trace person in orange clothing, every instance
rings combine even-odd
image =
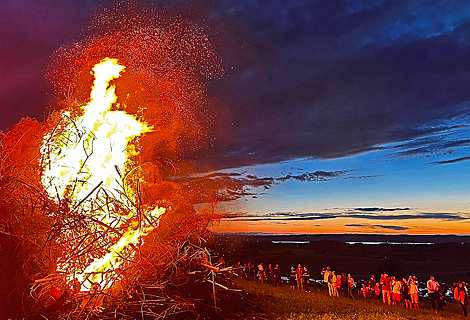
[[[459,303],[462,309],[463,315],[465,317],[467,317],[467,311],[466,302],[468,294],[467,289],[465,285],[465,282],[461,281],[460,281],[454,289],[453,293],[454,299],[455,300]]]
[[[337,297],[339,296],[336,285],[337,283],[337,276],[335,271],[332,271],[330,275],[329,282],[330,292],[330,296],[334,296]]]
[[[409,287],[409,292],[411,300],[411,302],[413,306],[416,310],[419,310],[419,306],[418,289],[418,282],[416,278],[417,277],[414,277],[410,276],[408,281]]]
[[[401,306],[402,304],[402,298],[401,291],[402,285],[401,281],[397,280],[393,275],[392,277],[391,283],[392,299],[392,305]]]

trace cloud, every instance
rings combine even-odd
[[[403,220],[423,219],[428,220],[461,221],[470,219],[470,213],[435,212],[423,212],[415,211],[405,214],[398,214],[394,215],[388,214],[382,214],[382,212],[392,211],[411,210],[407,208],[387,209],[381,210],[378,208],[366,208],[365,213],[359,213],[354,209],[348,209],[341,211],[315,213],[293,212],[279,212],[263,214],[248,214],[238,213],[233,215],[229,214],[224,218],[225,220],[238,221],[310,221],[341,218],[349,218],[373,220],[387,221],[394,220],[398,221]]]
[[[293,175],[289,174],[283,177],[276,178],[277,181],[281,181],[294,180],[302,182],[321,181],[328,181],[336,177],[344,175],[350,171],[347,170],[341,170],[337,171],[322,171],[308,172],[296,175]]]
[[[470,97],[469,82],[461,79],[461,74],[470,73],[470,53],[462,48],[469,48],[470,13],[469,4],[462,0],[450,10],[444,1],[407,3],[389,2],[373,4],[361,2],[357,5],[350,1],[326,6],[316,2],[302,2],[292,1],[282,4],[261,5],[258,1],[238,1],[231,6],[226,2],[219,12],[243,27],[250,35],[246,39],[262,46],[250,46],[251,52],[242,50],[225,81],[211,83],[211,91],[226,101],[233,112],[232,140],[215,145],[209,161],[216,165],[228,167],[285,161],[300,158],[328,159],[348,156],[381,149],[383,145],[404,141],[412,142],[423,137],[437,138],[421,148],[397,150],[404,156],[415,154],[441,154],[448,149],[466,145],[468,137],[455,142],[449,134],[447,144],[437,143],[443,131],[459,134],[450,124],[455,119],[468,115]],[[414,15],[419,6],[424,15]],[[236,65],[241,57],[245,59],[243,64]]]
[[[468,137],[447,138],[447,144],[438,142],[443,130],[455,134],[459,133],[449,123],[468,114],[470,97],[469,80],[463,75],[470,74],[470,13],[468,1],[454,1],[451,7],[443,0],[430,2],[424,1],[297,1],[269,2],[240,0],[197,2],[162,2],[158,5],[181,10],[194,19],[208,32],[223,60],[226,73],[223,78],[206,84],[208,95],[215,106],[213,115],[214,129],[211,149],[187,154],[183,160],[191,160],[208,169],[225,169],[260,164],[281,162],[299,158],[330,159],[383,149],[384,145],[403,142],[409,144],[393,150],[403,156],[437,154],[468,145]],[[74,6],[55,0],[18,2],[7,0],[0,10],[2,48],[0,58],[3,63],[4,83],[0,87],[0,105],[5,116],[0,123],[0,130],[8,129],[23,116],[41,117],[49,98],[42,74],[52,52],[61,45],[78,37],[88,21],[88,16],[102,1],[88,1],[82,6]],[[308,181],[322,181],[331,177],[313,172],[308,175],[285,176],[285,180]],[[253,183],[269,186],[274,182],[254,179]],[[423,144],[411,148],[415,140]]]
[[[458,163],[458,162],[470,160],[470,157],[463,157],[459,158],[448,160],[434,162],[430,163],[430,165],[434,165],[449,164]]]
[[[352,211],[356,211],[373,212],[380,212],[399,211],[408,211],[412,209],[408,208],[384,208],[373,207],[369,208],[355,208],[350,210]]]
[[[221,201],[230,201],[249,196],[254,198],[265,193],[263,191],[271,188],[275,185],[289,181],[310,182],[329,181],[338,177],[342,177],[351,172],[350,170],[339,170],[335,171],[326,171],[304,172],[297,174],[289,174],[277,177],[261,177],[251,174],[232,172],[213,172],[209,174],[185,175],[166,177],[170,180],[189,183],[200,190],[218,190],[219,194],[217,198]],[[204,188],[204,186],[211,186],[211,188]],[[201,203],[205,197],[201,196]]]
[[[365,175],[361,176],[351,176],[343,177],[343,179],[363,179],[372,178],[381,177],[384,175]]]
[[[350,227],[358,227],[372,229],[386,229],[391,230],[402,231],[410,229],[411,228],[399,226],[381,225],[360,224],[345,224],[345,226]]]
[[[469,136],[470,131],[468,126],[459,126],[446,129],[440,129],[442,132],[434,132],[431,136],[427,135],[418,139],[398,144],[389,148],[397,151],[393,156],[400,157],[423,157],[439,155],[452,155],[456,150],[470,146],[470,140],[466,137],[462,137],[462,135]]]
[[[463,1],[457,1],[451,7],[444,1],[436,1],[432,3],[427,3],[423,1],[415,1],[405,3],[392,9],[396,9],[388,15],[380,22],[378,22],[376,28],[372,29],[369,33],[364,35],[366,40],[365,43],[372,42],[380,43],[384,45],[388,45],[397,41],[408,42],[417,39],[427,39],[453,33],[452,32],[461,25],[468,23],[469,16],[468,12],[463,12],[460,10],[468,10],[468,4]],[[417,15],[418,9],[420,13]]]

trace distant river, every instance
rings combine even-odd
[[[436,243],[430,242],[399,242],[379,241],[348,241],[344,243],[355,245],[354,244],[375,245],[384,245],[382,244],[391,245],[433,245]],[[274,244],[308,244],[312,241],[305,241],[285,240],[272,240],[271,242]]]
[[[377,245],[385,244],[394,245],[432,245],[436,243],[428,242],[387,242],[389,241],[382,242],[376,241],[378,242],[362,242],[358,241],[356,242],[352,241],[350,242],[345,242],[348,244],[358,244]]]

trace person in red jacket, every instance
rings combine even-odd
[[[454,289],[453,293],[454,299],[455,300],[459,303],[462,309],[463,315],[465,317],[467,317],[467,311],[466,302],[468,294],[467,289],[465,285],[465,282],[461,281],[460,281]]]
[[[382,287],[382,293],[383,303],[387,303],[387,304],[391,305],[391,292],[390,279],[387,273],[383,273],[380,279],[380,283]]]
[[[301,265],[302,264],[298,264],[298,268],[296,270],[296,275],[297,289],[303,291],[304,289],[304,284],[302,280],[303,278],[304,270]]]

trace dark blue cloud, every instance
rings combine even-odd
[[[233,139],[228,144],[216,145],[215,153],[230,154],[223,163],[227,166],[273,162],[305,157],[322,158],[334,158],[380,149],[384,144],[403,141],[411,141],[424,136],[429,137],[451,129],[451,120],[468,115],[468,109],[470,80],[464,75],[470,73],[470,55],[468,33],[470,29],[470,4],[465,1],[454,2],[450,5],[444,1],[393,1],[373,2],[289,1],[274,3],[224,1],[218,8],[219,12],[232,19],[250,35],[245,41],[255,43],[249,53],[244,50],[237,51],[244,59],[239,56],[225,62],[233,66],[227,79],[221,83],[214,83],[213,92],[229,96],[230,106],[234,111]],[[435,149],[452,148],[451,144],[430,146]],[[426,147],[413,152],[427,153],[431,149]],[[221,90],[226,84],[230,89]]]
[[[393,10],[388,11],[386,16],[380,22],[365,35],[366,42],[374,42],[393,45],[398,41],[411,41],[414,39],[427,39],[451,34],[460,26],[469,22],[470,18],[468,2],[462,1],[453,1],[450,3],[447,1],[435,1],[431,2],[421,1],[396,1],[393,5]]]
[[[360,224],[347,224],[344,226],[355,227],[367,228],[376,229],[386,229],[391,230],[402,231],[410,229],[411,228],[399,226],[381,225]]]
[[[468,125],[455,125],[445,126],[441,125],[440,127],[432,127],[427,129],[430,133],[418,138],[391,146],[390,148],[393,152],[393,157],[419,157],[437,155],[450,155],[465,149],[470,145],[470,129]],[[466,119],[468,122],[470,119]]]
[[[408,211],[412,209],[408,208],[385,208],[372,207],[368,208],[356,208],[349,210],[351,211],[355,211],[372,212],[381,212],[400,211]]]
[[[207,84],[209,96],[224,105],[228,111],[214,116],[220,131],[226,131],[224,137],[213,141],[213,148],[193,155],[192,160],[210,164],[212,168],[227,168],[301,158],[336,158],[382,149],[388,144],[402,142],[402,146],[390,150],[400,156],[447,154],[469,145],[470,133],[459,135],[454,121],[468,116],[470,108],[470,3],[466,1],[436,1],[298,0],[275,1],[222,0],[218,1],[162,1],[157,5],[170,7],[197,21],[209,35],[223,59],[226,74],[224,78]],[[0,22],[2,45],[0,52],[0,66],[6,77],[0,87],[0,105],[5,116],[0,123],[0,129],[6,130],[23,116],[42,117],[50,95],[46,95],[49,89],[42,79],[42,71],[47,65],[50,54],[61,45],[79,37],[87,23],[89,14],[106,1],[43,0],[22,2],[7,0],[0,9]],[[285,179],[315,180],[317,176],[299,174]]]
[[[429,163],[432,165],[450,164],[451,164],[464,161],[470,160],[470,157],[460,157],[462,158],[457,158],[449,160],[440,161]]]

